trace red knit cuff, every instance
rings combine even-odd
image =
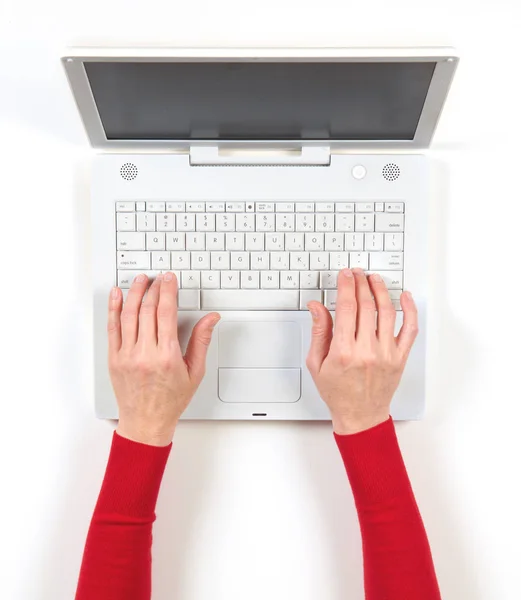
[[[128,440],[114,432],[110,454],[102,487],[96,508],[95,513],[115,514],[138,518],[148,518],[153,517],[163,475],[170,452],[172,444],[165,447],[152,446]]]
[[[335,433],[335,439],[341,454],[351,485],[356,504],[373,505],[410,492],[410,484],[399,446],[392,418],[387,421],[372,428],[352,435],[339,435]]]

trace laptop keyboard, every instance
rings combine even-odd
[[[306,305],[311,300],[322,301],[329,310],[335,310],[337,273],[344,267],[361,268],[368,273],[378,272],[385,281],[395,308],[400,309],[399,299],[403,286],[403,257],[405,206],[403,202],[206,202],[119,201],[115,203],[117,251],[117,284],[126,292],[137,274],[144,273],[152,280],[157,274],[170,270],[176,274],[179,282],[179,309],[184,310],[307,310]]]

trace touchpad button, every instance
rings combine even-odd
[[[218,366],[226,368],[273,368],[277,369],[300,368],[302,361],[302,340],[300,324],[290,321],[246,322],[242,321],[223,321],[218,328]]]
[[[282,369],[220,368],[218,372],[219,378],[219,390],[218,394],[221,401],[229,403],[286,403],[297,402],[301,395],[301,368]]]

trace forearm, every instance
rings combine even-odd
[[[171,446],[156,447],[129,441],[115,433],[104,480],[91,523],[85,548],[76,596],[76,600],[151,600],[151,560],[152,526],[155,519],[155,508],[162,478]]]
[[[426,532],[414,496],[398,444],[392,419],[366,431],[352,435],[335,435],[352,488],[360,523],[363,545],[366,600],[441,600]]]

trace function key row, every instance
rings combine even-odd
[[[316,202],[220,202],[196,202],[130,201],[117,201],[116,206],[116,212],[182,212],[216,213],[221,212],[242,213],[247,212],[268,213],[273,212],[288,213],[292,212],[303,213],[328,213],[379,212],[404,213],[404,202]]]

